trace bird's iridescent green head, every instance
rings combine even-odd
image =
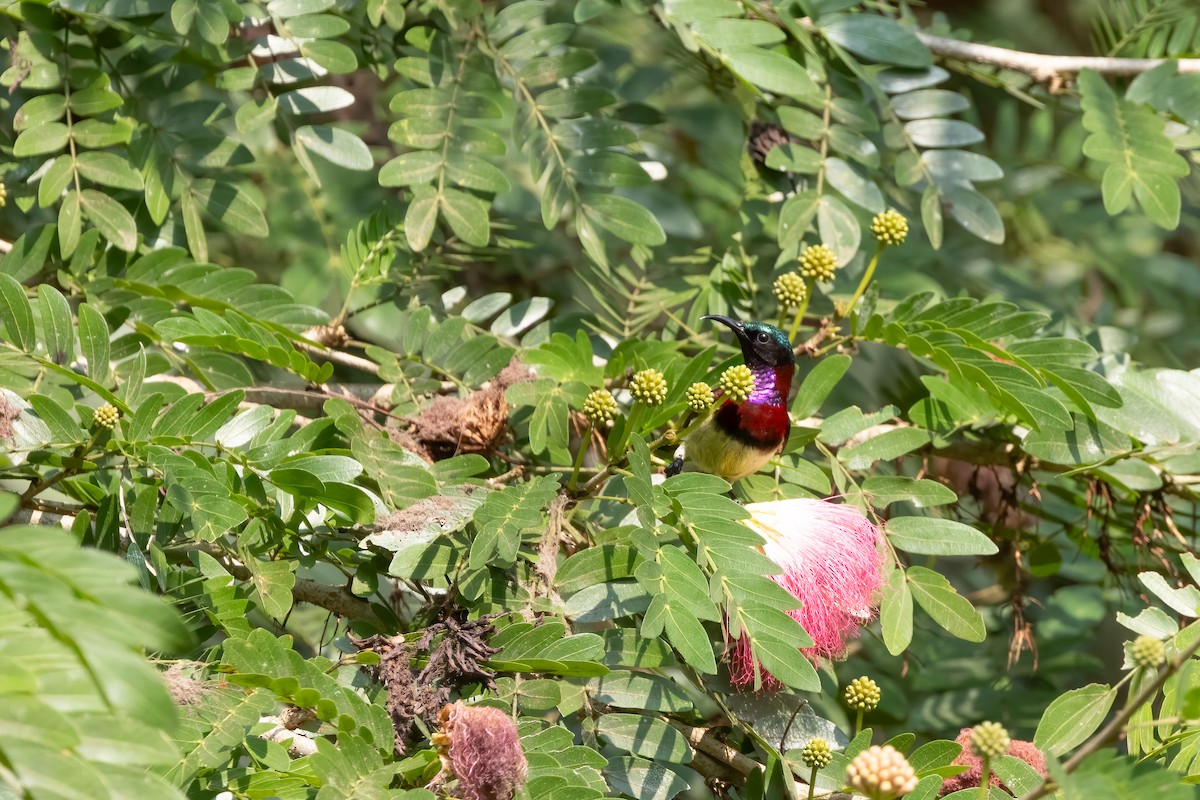
[[[721,315],[710,315],[703,318],[720,322],[734,331],[738,338],[746,364],[751,367],[762,365],[775,366],[795,363],[791,344],[786,333],[775,326],[759,322],[749,322],[743,323],[730,317]]]

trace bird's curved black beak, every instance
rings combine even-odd
[[[705,320],[711,320],[719,322],[729,327],[737,336],[740,342],[745,342],[747,337],[744,328],[743,323],[731,317],[723,315],[706,315],[701,318]]]

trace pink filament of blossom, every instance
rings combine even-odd
[[[524,783],[527,776],[527,762],[521,747],[518,731],[513,720],[501,709],[483,706],[466,706],[460,701],[443,710],[444,731],[450,738],[448,753],[451,770],[459,782],[459,787],[464,800],[510,800]]]
[[[799,622],[815,643],[799,652],[815,663],[822,657],[833,659],[844,655],[847,640],[857,637],[859,629],[873,618],[883,580],[882,531],[853,506],[813,499],[792,499],[746,506],[752,517],[744,522],[766,540],[761,549],[782,571],[769,577],[800,601],[803,607],[786,612]],[[761,675],[763,689],[776,689],[782,684],[757,663],[748,637],[743,635],[734,643],[730,657],[731,684],[740,688],[754,685],[756,673]]]

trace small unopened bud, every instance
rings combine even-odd
[[[617,404],[611,393],[602,389],[593,390],[586,398],[582,410],[585,417],[594,425],[599,425],[613,418],[617,410]]]
[[[1001,724],[989,721],[981,723],[972,729],[970,743],[973,754],[980,758],[987,759],[997,759],[1007,754],[1011,744],[1011,740],[1007,731]]]
[[[1130,658],[1135,667],[1156,668],[1166,662],[1166,652],[1164,643],[1159,639],[1150,635],[1141,635],[1136,638],[1129,647]]]
[[[643,369],[634,374],[630,382],[629,390],[635,400],[651,405],[661,405],[665,400],[667,395],[668,387],[664,377],[660,371],[653,369]]]
[[[823,768],[830,763],[832,756],[831,748],[826,740],[822,738],[813,738],[808,741],[801,750],[801,757],[806,767],[819,769]]]
[[[773,292],[782,307],[786,309],[798,307],[804,300],[807,294],[807,286],[803,278],[797,272],[788,272],[778,277],[773,284]]]
[[[894,246],[902,244],[906,239],[908,232],[908,223],[904,216],[893,209],[887,209],[874,217],[871,224],[871,231],[881,244]]]
[[[799,257],[801,275],[806,278],[821,282],[827,282],[833,280],[837,266],[836,256],[830,248],[823,244],[806,247]]]
[[[881,691],[876,682],[866,676],[862,676],[851,681],[844,690],[844,699],[848,706],[853,710],[866,712],[873,711],[879,704],[881,697]]]
[[[515,722],[503,710],[482,706],[468,706],[458,701],[444,707],[438,717],[442,730],[431,737],[431,741],[438,750],[444,769],[457,780],[463,800],[511,800],[527,779],[528,765],[522,750]]]
[[[691,385],[686,392],[687,404],[692,411],[699,413],[708,409],[712,404],[714,400],[714,394],[710,386],[705,383],[698,382]]]
[[[918,781],[914,770],[902,753],[888,745],[870,747],[852,760],[847,769],[847,781],[850,786],[872,800],[893,800],[914,790]]]
[[[106,402],[95,410],[93,414],[93,422],[96,426],[110,430],[114,429],[116,424],[120,417],[120,413],[118,409],[111,404]]]
[[[734,402],[744,402],[754,390],[755,386],[754,375],[746,365],[736,365],[725,370],[720,377],[718,384],[720,389]]]

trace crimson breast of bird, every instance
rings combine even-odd
[[[790,422],[786,402],[795,368],[791,344],[782,330],[763,323],[743,323],[728,317],[709,317],[730,327],[737,335],[747,365],[754,376],[754,387],[749,397],[739,403],[728,398],[714,414],[690,432],[685,441],[684,468],[712,473],[732,482],[760,470],[786,444],[790,430]]]

